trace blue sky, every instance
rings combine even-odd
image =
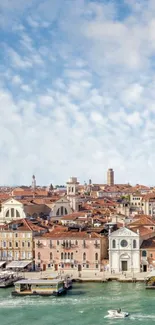
[[[117,183],[141,183],[150,185],[154,184],[155,174],[154,167],[155,155],[154,151],[155,143],[155,38],[155,0],[98,1],[78,0],[30,0],[5,0],[0,6],[0,128],[1,132],[0,143],[0,184],[30,184],[33,172],[39,184],[62,184],[71,176],[77,176],[81,183],[91,178],[93,182],[106,182],[106,170],[111,166],[115,171],[115,178]]]

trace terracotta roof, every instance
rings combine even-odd
[[[34,223],[27,219],[18,219],[18,220],[10,222],[9,224],[0,226],[0,228],[1,230],[18,232],[19,231],[30,231],[39,232],[45,229],[45,227],[42,227],[39,225],[34,224]],[[19,225],[16,230],[10,229],[9,226],[15,224]]]
[[[71,239],[75,238],[76,240],[76,238],[83,239],[88,239],[90,238],[93,239],[102,237],[98,234],[94,232],[95,233],[91,233],[91,237],[87,232],[81,231],[77,232],[73,232],[69,231],[63,232],[56,230],[51,231],[50,233],[46,233],[41,236],[41,237],[49,239],[54,238],[52,239],[57,238],[62,238],[60,239],[66,238]]]
[[[155,249],[155,237],[153,237],[151,238],[143,241],[143,242],[140,248],[142,249],[153,248]]]
[[[60,218],[62,220],[75,220],[79,218],[80,217],[81,217],[85,216],[86,212],[74,212],[74,213],[66,215]]]
[[[144,216],[142,217],[137,219],[139,220],[136,220],[130,223],[129,226],[131,227],[139,225],[151,226],[155,226],[155,221],[148,216]]]
[[[149,229],[144,226],[139,226],[141,227],[134,227],[130,228],[133,230],[131,231],[137,232],[138,229],[141,237],[142,236],[148,235],[154,233],[155,233],[155,230]]]

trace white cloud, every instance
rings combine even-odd
[[[97,2],[81,0],[73,3],[66,0],[66,6],[62,6],[60,1],[37,1],[33,0],[29,2],[13,0],[0,4],[3,15],[3,28],[7,29],[9,36],[5,41],[3,57],[0,67],[0,126],[1,134],[0,151],[1,155],[0,170],[1,183],[30,183],[32,173],[36,174],[38,183],[49,184],[52,180],[56,183],[64,183],[70,175],[76,175],[82,182],[87,180],[91,177],[94,182],[106,182],[106,168],[113,167],[116,173],[116,182],[152,183],[154,157],[152,153],[154,149],[154,128],[155,98],[154,57],[155,53],[154,38],[154,22],[155,6],[153,1],[148,0],[146,6],[145,1],[126,1],[130,10],[121,20],[121,14],[118,2]]]

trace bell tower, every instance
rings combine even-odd
[[[33,190],[34,192],[36,188],[36,182],[35,175],[33,175],[32,178],[32,186],[31,186]]]
[[[78,211],[79,210],[78,205],[78,197],[77,199],[78,192],[78,188],[79,182],[77,182],[77,178],[75,177],[70,177],[67,183],[66,182],[67,186],[67,198],[70,202],[70,204],[71,208],[75,211]]]

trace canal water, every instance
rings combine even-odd
[[[128,324],[139,324],[152,325],[155,321],[155,290],[146,290],[143,283],[131,284],[125,283],[110,282],[105,284],[99,283],[74,284],[73,289],[68,292],[66,296],[55,298],[57,297],[11,297],[11,289],[0,289],[0,323],[4,325],[87,325],[95,325],[99,324],[110,325],[117,324],[121,325]],[[131,314],[129,318],[125,319],[113,319],[105,318],[108,309],[115,309],[117,308],[121,308]]]

